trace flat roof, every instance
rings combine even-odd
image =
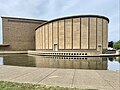
[[[35,19],[23,18],[15,17],[11,17],[1,16],[1,18],[14,19],[24,20],[33,21],[42,21],[47,22],[47,20],[41,20]]]
[[[54,21],[66,19],[73,18],[86,17],[94,17],[103,18],[107,20],[109,24],[109,19],[107,17],[99,15],[76,15],[74,16],[68,16],[55,19],[49,21],[42,24],[35,29],[36,30],[40,27],[44,25]]]

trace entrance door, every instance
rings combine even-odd
[[[54,44],[54,50],[52,51],[58,51],[58,45],[56,44]]]

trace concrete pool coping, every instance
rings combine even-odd
[[[97,54],[92,54],[94,55],[91,54],[87,55],[87,52],[58,52],[60,51],[51,52],[45,51],[47,52],[41,51],[28,50],[28,54],[30,55],[43,56],[52,56],[65,57],[109,57],[120,56],[120,54],[113,53],[111,54],[100,54],[98,51]],[[91,53],[93,53],[92,51]],[[90,53],[90,52],[89,51],[89,53]],[[80,54],[80,55],[79,56],[79,54]]]
[[[27,54],[29,52],[27,51],[0,51],[0,54]]]
[[[75,69],[64,69],[50,68],[46,68],[28,67],[11,66],[5,65],[0,65],[0,80],[3,81],[7,81],[16,82],[25,83],[40,84],[56,86],[69,87],[87,88],[90,88],[102,90],[120,90],[120,70],[115,71],[103,70],[93,70]]]
[[[0,55],[2,55],[2,54],[28,54],[28,55],[37,55],[37,56],[58,56],[58,57],[114,57],[114,56],[120,56],[120,54],[113,53],[113,54],[98,54],[98,55],[58,55],[56,54],[55,55],[53,54],[51,55],[51,54],[46,54],[46,53],[73,53],[73,52],[37,52],[38,51],[28,50],[28,51],[0,51]],[[45,54],[41,54],[41,53],[45,53]],[[80,53],[80,52],[77,52],[77,53]],[[74,53],[76,53],[75,51]],[[82,52],[81,53],[82,53]],[[84,53],[84,52],[83,52]]]

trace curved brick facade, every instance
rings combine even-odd
[[[61,18],[52,20],[39,26],[40,27],[36,28],[36,50],[47,51],[96,51],[105,52],[103,51],[107,50],[108,44],[108,27],[109,19],[103,16],[93,15],[83,15],[79,16],[74,16]]]

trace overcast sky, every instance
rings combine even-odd
[[[19,17],[26,18],[39,19],[50,20],[59,17],[65,16],[78,15],[89,14],[102,15],[108,17],[110,20],[109,26],[108,39],[110,41],[116,41],[120,40],[120,30],[119,26],[120,22],[119,3],[120,3],[119,0],[0,0],[0,16],[6,16]],[[1,18],[0,21],[0,43],[2,43],[2,30]]]

